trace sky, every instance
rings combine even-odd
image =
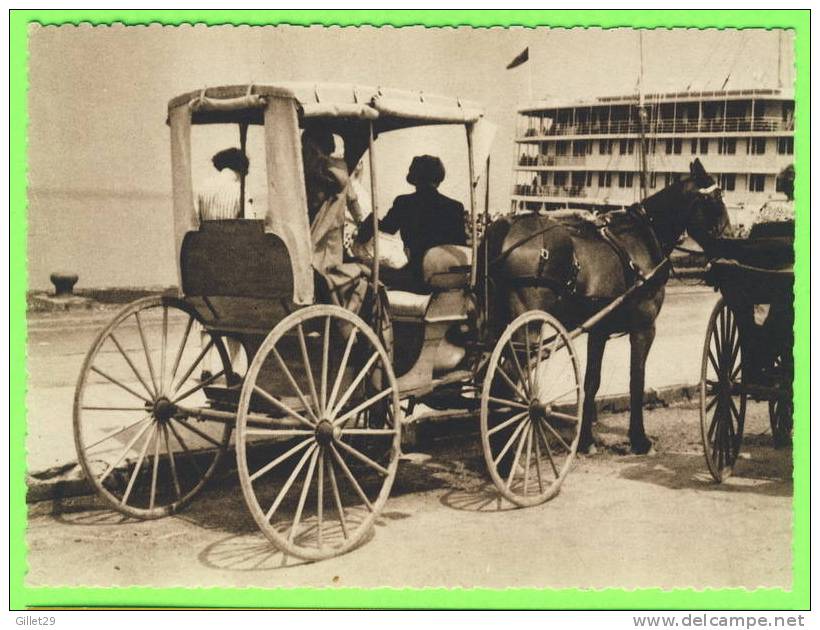
[[[639,32],[628,29],[511,29],[330,27],[82,26],[43,27],[31,25],[29,55],[29,190],[81,195],[156,198],[158,207],[165,208],[170,195],[170,153],[165,119],[168,100],[184,92],[222,84],[303,81],[349,82],[420,90],[478,101],[498,128],[492,155],[491,207],[506,209],[510,189],[516,107],[532,99],[578,97],[635,93],[640,67]],[[644,88],[646,92],[670,90],[769,87],[778,86],[778,46],[782,44],[781,82],[790,86],[793,77],[791,35],[761,30],[656,30],[643,32]],[[44,237],[55,225],[56,205],[39,202],[30,206],[30,254],[41,265],[74,264],[73,254],[59,257],[59,245]],[[447,135],[427,134],[410,144],[445,153],[453,195],[463,196],[464,187],[457,182],[467,156]],[[111,227],[93,203],[83,209],[71,208],[70,224],[78,230],[110,234]],[[386,154],[387,197],[400,194],[411,151]],[[169,224],[152,214],[135,217],[137,240],[163,239]],[[505,66],[528,45],[531,59],[518,69],[506,70]]]

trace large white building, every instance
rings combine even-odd
[[[776,175],[793,162],[794,136],[794,95],[778,88],[645,95],[643,123],[639,118],[641,110],[638,95],[605,97],[573,102],[540,101],[520,108],[516,139],[515,171],[512,195],[513,209],[549,210],[559,208],[619,208],[642,199],[640,140],[643,126],[646,148],[646,193],[650,195],[689,173],[689,163],[698,156],[723,189],[725,201],[734,219],[742,221],[771,198],[783,198]]]

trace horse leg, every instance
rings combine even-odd
[[[578,450],[583,453],[593,454],[596,452],[594,435],[592,428],[597,419],[597,412],[595,397],[600,386],[602,362],[607,336],[592,331],[588,336],[587,362],[584,380],[584,399],[581,431]]]
[[[646,359],[655,337],[655,327],[653,323],[648,327],[630,332],[630,414],[629,435],[632,452],[638,454],[648,454],[652,449],[652,442],[646,437],[643,419],[643,409]]]

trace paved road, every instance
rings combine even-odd
[[[371,537],[362,547],[335,559],[308,565],[285,557],[263,538],[244,504],[234,470],[226,468],[184,512],[173,517],[151,522],[125,521],[89,496],[30,505],[27,581],[30,585],[208,586],[507,587],[791,587],[791,452],[771,449],[765,406],[750,404],[743,457],[738,463],[735,477],[719,487],[707,476],[700,447],[697,410],[690,407],[671,407],[647,412],[647,431],[656,442],[658,453],[655,457],[623,456],[627,419],[623,414],[601,418],[600,434],[607,446],[598,455],[578,459],[558,496],[545,505],[515,510],[499,500],[485,473],[477,436],[460,436],[429,445],[400,464],[396,484]]]
[[[85,314],[74,312],[60,316],[50,315],[33,317],[29,320],[28,351],[27,434],[28,470],[35,473],[76,461],[73,438],[71,413],[75,384],[84,356],[98,331],[112,315],[112,311]],[[700,355],[709,314],[716,300],[715,294],[707,288],[676,287],[671,289],[657,323],[658,329],[656,340],[648,361],[646,386],[650,388],[695,383],[699,379]],[[616,394],[628,391],[629,344],[627,337],[610,341],[605,355],[602,373],[601,394]],[[136,327],[132,326],[121,340],[126,346],[139,344]],[[581,359],[585,361],[585,339],[576,341]]]

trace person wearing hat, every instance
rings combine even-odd
[[[379,230],[392,234],[399,232],[408,253],[408,269],[420,281],[423,256],[430,248],[442,245],[466,245],[465,217],[463,204],[440,193],[437,189],[445,177],[445,166],[437,156],[421,155],[413,158],[406,179],[416,189],[414,193],[398,196],[384,218],[379,223]],[[364,243],[372,237],[372,221],[365,219],[361,224],[357,238]]]

